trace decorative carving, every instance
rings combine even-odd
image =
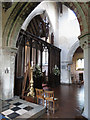
[[[45,30],[46,34],[45,37],[45,41],[47,41],[49,33],[49,25],[48,18],[46,16],[43,21],[44,21],[45,25]]]
[[[40,22],[39,25],[39,37],[41,37],[42,31],[42,22]]]
[[[12,6],[12,4],[11,0],[7,0],[10,2],[3,2],[2,6],[3,4],[3,10],[4,8],[5,12]]]
[[[86,40],[82,40],[84,41],[80,41],[80,45],[82,49],[89,48],[90,46],[90,41]]]
[[[2,47],[2,51],[4,55],[8,55],[15,56],[17,52],[17,48],[5,46],[6,47]]]
[[[54,35],[55,34],[51,33],[51,44],[55,45],[54,44]]]
[[[16,44],[17,47],[21,45],[21,46],[25,46],[23,45],[28,42],[28,39],[25,39],[24,35],[19,35],[19,37]]]
[[[12,65],[13,64],[15,63],[15,56],[14,55],[10,57],[12,58],[10,60]]]
[[[89,34],[85,34],[79,37],[80,43],[80,45],[82,49],[89,48],[90,46],[90,42],[89,38],[90,34],[88,33]]]

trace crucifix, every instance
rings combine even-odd
[[[45,26],[45,41],[47,41],[49,33],[49,25],[48,18],[46,16],[44,20]]]

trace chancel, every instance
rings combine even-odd
[[[75,119],[90,120],[90,86],[90,61],[90,30],[89,32],[90,24],[90,16],[89,12],[90,6],[90,2],[86,1],[81,2],[73,2],[72,0],[68,2],[51,1],[45,1],[37,2],[29,1],[31,2],[24,1],[16,2],[15,0],[11,1],[6,2],[0,2],[0,64],[0,119],[13,120],[19,119],[23,119],[27,120],[31,118],[38,119],[64,118]]]

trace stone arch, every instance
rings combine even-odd
[[[18,36],[19,33],[22,25],[27,17],[32,11],[39,3],[37,2],[38,3],[31,2],[23,3],[19,2],[21,3],[17,3],[15,7],[12,11],[5,26],[3,33],[3,46],[10,46],[15,47],[16,45],[16,43]],[[83,9],[88,7],[87,6],[84,2],[85,5],[84,8],[81,6],[83,5],[77,2],[71,2],[69,3],[63,3],[66,5],[72,10],[74,11],[78,19],[80,26],[81,34],[86,33],[88,32],[87,19],[87,14],[88,12]],[[12,19],[13,17],[13,21]]]
[[[39,3],[29,2],[17,2],[10,15],[8,18],[8,19],[4,28],[2,38],[3,36],[3,46],[7,46],[16,47],[16,43],[20,30],[23,23],[27,17],[32,11]]]
[[[32,13],[28,15],[28,16],[24,22],[21,28],[24,30],[26,30],[28,25],[29,25],[30,22],[35,16],[45,13],[46,17],[47,15],[49,19],[48,13],[47,14],[46,10],[42,9],[38,9],[38,10],[35,9]],[[49,20],[49,21],[50,21],[51,20]]]
[[[88,5],[87,4],[83,2],[84,3],[73,2],[69,2],[67,3],[63,3],[75,13],[79,23],[80,27],[81,34],[89,33],[88,32],[88,27],[87,22],[88,24],[87,20],[88,22],[87,16],[88,18],[88,6],[87,8]]]
[[[68,53],[67,57],[67,61],[70,63],[72,63],[72,59],[75,52],[78,47],[80,46],[79,41],[76,41],[72,46]]]

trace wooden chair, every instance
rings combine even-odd
[[[55,110],[55,104],[58,99],[59,98],[55,98],[54,95],[54,91],[44,91],[45,95],[45,97],[44,97],[46,101],[46,109],[47,107],[47,100],[49,104],[49,109],[50,107],[50,102],[54,103],[53,104],[53,114]]]
[[[39,103],[38,100],[41,99],[42,99],[43,103],[43,107],[44,105],[44,93],[43,89],[39,89],[35,88],[36,92],[37,101],[37,105]]]

